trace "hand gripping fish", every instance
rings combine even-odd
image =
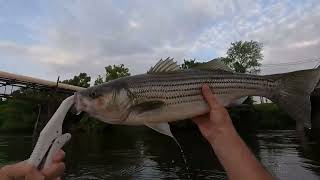
[[[261,96],[266,97],[271,100],[288,113],[295,120],[307,128],[311,128],[311,114],[310,95],[319,81],[320,77],[320,70],[316,69],[304,70],[293,72],[263,76],[237,73],[232,72],[227,66],[220,61],[214,60],[198,66],[193,69],[183,70],[171,59],[167,58],[166,60],[161,60],[145,74],[143,74],[120,78],[106,83],[88,88],[75,93],[75,106],[78,111],[84,111],[96,118],[107,123],[129,125],[145,125],[161,133],[168,135],[172,137],[168,122],[191,118],[209,112],[209,107],[202,97],[201,88],[204,84],[208,84],[210,88],[214,89],[217,98],[224,106],[228,106],[238,99],[245,96]]]
[[[50,166],[52,162],[52,158],[55,153],[64,146],[64,144],[70,140],[71,134],[67,133],[62,135],[62,125],[66,115],[69,110],[74,103],[74,96],[70,96],[63,101],[57,110],[41,132],[35,147],[30,157],[27,162],[40,169],[45,168]],[[43,163],[43,167],[40,167],[41,163]]]

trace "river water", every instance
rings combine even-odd
[[[204,139],[200,136],[198,132],[179,132],[175,133],[181,143],[187,163],[183,159],[179,148],[174,141],[163,135],[154,132],[144,127],[115,127],[102,134],[94,134],[78,133],[74,134],[71,141],[66,148],[67,155],[66,162],[67,167],[65,178],[70,180],[87,179],[226,179],[226,175],[211,149]],[[299,138],[294,131],[288,130],[282,131],[260,131],[253,133],[242,135],[245,140],[257,157],[270,172],[279,179],[289,179],[320,180],[320,144],[305,138]],[[5,135],[0,135],[0,165],[14,162],[25,159],[29,156],[32,149],[32,136],[18,134],[10,135]],[[240,167],[246,164],[239,164]]]

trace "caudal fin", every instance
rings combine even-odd
[[[297,128],[299,130],[303,130],[304,127],[311,128],[311,110],[310,95],[316,86],[319,81],[320,77],[320,69],[312,69],[308,70],[304,70],[282,74],[270,75],[269,78],[275,79],[279,84],[279,93],[272,98],[273,102],[274,101],[292,117],[292,118],[296,120]]]

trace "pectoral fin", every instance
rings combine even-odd
[[[137,103],[134,107],[133,105],[132,110],[138,112],[138,113],[142,113],[153,110],[160,108],[164,105],[164,102],[159,100],[148,100],[150,101],[146,101],[139,103]]]
[[[145,125],[156,131],[160,133],[171,137],[175,139],[172,133],[171,132],[170,127],[168,123],[145,123]]]

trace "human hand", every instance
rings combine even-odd
[[[227,173],[229,179],[270,179],[274,179],[263,167],[257,160],[254,155],[245,144],[237,133],[234,127],[227,111],[218,101],[207,85],[202,86],[202,93],[210,108],[210,113],[193,118],[193,120],[198,126],[203,136],[208,140],[212,147],[219,160],[225,169]],[[245,166],[239,166],[239,164],[245,164]]]
[[[202,91],[204,98],[208,104],[210,111],[209,113],[192,118],[192,119],[198,126],[202,134],[211,144],[215,137],[217,137],[221,134],[225,132],[225,131],[234,130],[233,124],[227,111],[224,107],[224,106],[220,104],[218,100],[212,92],[208,85],[204,85],[202,88]]]
[[[3,180],[58,180],[61,178],[59,177],[63,175],[65,169],[65,165],[63,162],[65,155],[64,151],[61,150],[57,152],[55,156],[53,156],[53,161],[51,166],[47,168],[40,171],[38,170],[33,166],[24,161],[11,165],[9,165],[5,166],[0,169],[0,179]]]

